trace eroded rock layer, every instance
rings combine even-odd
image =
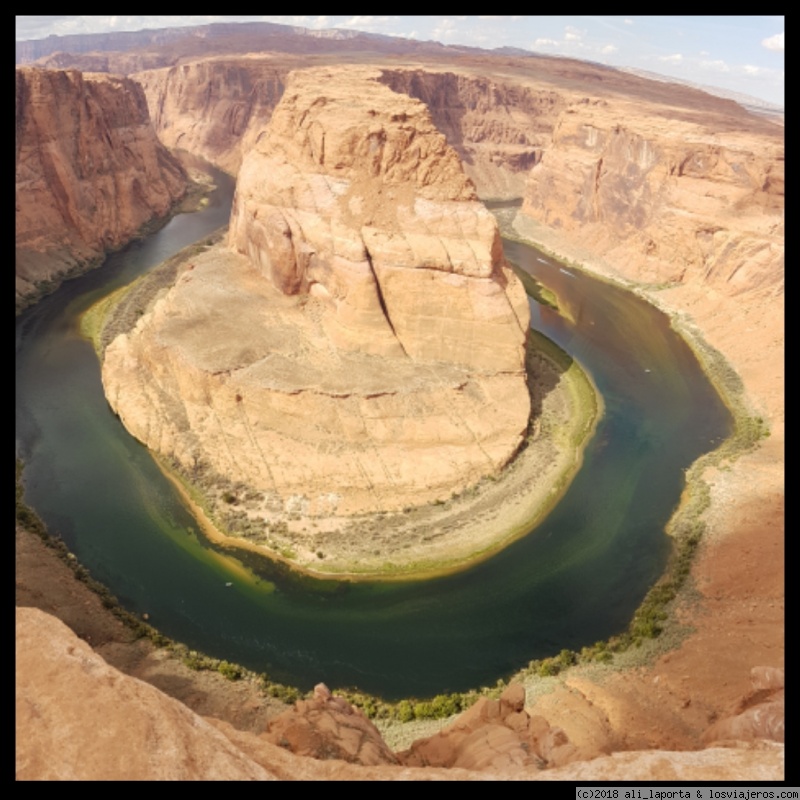
[[[148,108],[140,86],[129,79],[80,72],[18,68],[16,78],[16,263],[17,304],[21,304],[37,291],[37,283],[50,281],[102,255],[108,249],[122,245],[147,222],[166,213],[187,187],[185,170],[157,139],[149,122]]]
[[[712,113],[703,116],[652,103],[644,115],[638,105],[617,99],[588,99],[574,104],[561,115],[543,157],[529,174],[523,213],[549,227],[564,231],[572,242],[608,259],[621,274],[638,281],[656,284],[699,280],[729,294],[783,285],[783,241],[784,153],[782,128],[732,114]]]
[[[140,72],[133,77],[144,89],[154,127],[161,141],[168,147],[185,149],[206,159],[233,174],[239,171],[243,154],[249,150],[265,127],[283,92],[288,68],[273,58],[240,56],[236,58],[210,58],[170,67]]]
[[[376,69],[323,69],[294,72],[266,132],[241,167],[230,228],[230,249],[219,248],[198,256],[130,334],[118,337],[106,350],[103,379],[109,401],[131,432],[155,451],[177,458],[188,469],[201,464],[265,494],[266,500],[311,513],[347,513],[396,509],[450,496],[504,466],[520,446],[531,411],[523,361],[530,311],[521,285],[504,263],[497,227],[424,105],[379,83]]]

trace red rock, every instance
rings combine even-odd
[[[167,213],[186,190],[187,173],[154,135],[141,86],[128,79],[100,74],[84,75],[79,72],[16,68],[16,266],[18,306],[37,293],[36,283],[56,280],[97,260],[108,250],[126,243],[144,224]]]

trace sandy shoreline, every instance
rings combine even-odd
[[[495,480],[485,478],[481,484],[444,503],[426,505],[399,512],[362,515],[355,517],[313,517],[294,520],[284,533],[270,533],[271,547],[225,533],[206,508],[207,497],[158,458],[159,466],[192,511],[207,538],[233,549],[240,548],[261,554],[314,577],[348,580],[403,580],[435,577],[465,569],[491,556],[541,523],[565,492],[582,463],[583,452],[603,412],[602,399],[585,370],[562,353],[560,357],[551,343],[546,350],[529,347],[530,366],[535,372],[531,390],[539,396],[533,408],[542,407],[533,424],[534,432],[514,459]],[[533,334],[541,347],[543,338]]]

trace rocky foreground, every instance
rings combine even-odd
[[[606,754],[574,746],[563,731],[525,710],[525,689],[512,684],[497,701],[484,698],[435,736],[415,743],[410,750],[395,754],[383,742],[376,728],[358,711],[320,685],[311,697],[274,719],[260,736],[237,729],[221,719],[203,718],[154,687],[112,668],[59,620],[37,609],[17,608],[16,775],[18,780],[329,780],[666,780],[670,781],[773,780],[783,777],[783,674],[765,669],[754,674],[753,695],[745,699],[746,711],[716,725],[709,735],[709,748],[692,752],[649,751]]]
[[[186,471],[203,469],[240,483],[263,498],[264,514],[275,508],[308,516],[392,511],[445,499],[503,468],[518,450],[528,427],[530,402],[525,373],[525,344],[529,321],[528,297],[505,262],[496,221],[481,203],[456,154],[433,124],[425,104],[385,87],[374,69],[347,69],[345,82],[327,68],[294,72],[269,125],[239,171],[228,244],[198,256],[128,334],[121,335],[106,349],[102,372],[107,398],[130,432],[156,452],[178,461]]]

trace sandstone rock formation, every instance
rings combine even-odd
[[[144,89],[155,131],[163,144],[170,148],[182,148],[202,157],[234,175],[238,172],[244,153],[249,151],[266,126],[283,92],[288,69],[284,63],[269,57],[209,58],[166,68],[139,72],[132,76]]]
[[[464,170],[485,197],[521,197],[527,174],[540,158],[551,137],[552,130],[569,97],[547,85],[529,85],[510,76],[484,76],[432,67],[412,69],[384,65],[379,80],[394,90],[420,100],[427,106],[434,123],[460,157]],[[234,174],[238,172],[244,153],[248,152],[261,134],[283,92],[289,70],[302,65],[289,56],[251,54],[247,56],[204,58],[172,67],[138,72],[131,76],[143,86],[157,134],[166,146],[184,148],[205,158]]]
[[[619,98],[585,99],[567,108],[560,116],[542,160],[530,171],[522,212],[550,228],[562,229],[574,245],[582,246],[610,262],[621,275],[646,283],[682,282],[698,278],[731,295],[782,282],[783,242],[784,147],[782,129],[767,122],[724,113],[691,113],[655,103],[645,110]]]
[[[682,753],[661,751],[619,753],[543,771],[507,760],[478,758],[484,767],[474,769],[396,766],[382,762],[373,766],[349,763],[336,757],[319,760],[298,755],[259,736],[235,729],[228,723],[200,716],[148,684],[125,675],[109,665],[60,621],[37,609],[16,608],[16,780],[537,780],[750,780],[779,780],[783,777],[784,753],[783,744],[762,742]],[[307,710],[333,705],[336,697],[309,701]],[[506,713],[506,719],[524,711]]]
[[[574,761],[585,761],[602,754],[598,749],[576,748],[560,727],[552,727],[544,717],[537,715],[531,716],[525,709],[525,688],[520,684],[510,684],[497,701],[483,697],[437,735],[415,742],[410,749],[398,754],[401,763],[411,766],[456,767],[473,770],[501,771],[525,768],[543,769],[561,766]]]
[[[324,684],[318,684],[311,699],[297,701],[293,707],[271,721],[265,739],[298,755],[320,760],[335,759],[368,766],[399,763],[397,758],[383,741],[377,728],[360,710],[352,706],[342,698],[334,696]]]
[[[377,84],[374,71],[332,71],[323,69],[296,72],[264,138],[249,155],[239,174],[230,231],[231,247],[247,256],[284,295],[307,294],[331,304],[332,313],[323,318],[330,337],[339,348],[390,356],[407,355],[413,360],[441,361],[483,370],[520,372],[528,320],[527,301],[519,284],[503,266],[500,238],[494,218],[483,208],[456,155],[432,123],[427,107]]]
[[[466,174],[475,182],[482,197],[513,198],[523,196],[526,176],[538,162],[549,143],[556,120],[568,101],[569,95],[546,82],[534,83],[504,74],[481,75],[472,70],[461,72],[426,67],[415,69],[384,68],[380,79],[394,90],[418,99],[426,104],[438,129],[445,135],[462,160]]]
[[[187,179],[184,169],[154,136],[141,87],[131,80],[103,75],[84,75],[76,71],[54,71],[18,67],[16,78],[16,280],[18,306],[37,291],[37,283],[54,281],[128,241],[145,223],[165,214],[185,192]]]
[[[751,671],[752,692],[736,704],[731,715],[717,721],[709,727],[704,736],[704,741],[711,744],[728,740],[742,741],[765,739],[784,742],[785,734],[785,718],[784,673],[782,669],[766,667],[754,667]]]
[[[252,762],[206,721],[146,683],[127,677],[108,665],[60,621],[37,609],[17,608],[16,627],[16,776],[18,780],[59,780],[192,779],[204,774],[209,779],[271,779],[270,773]]]
[[[383,511],[445,498],[503,467],[519,448],[531,412],[524,365],[529,309],[523,287],[504,264],[498,228],[423,104],[380,84],[376,70],[355,69],[294,72],[269,127],[240,170],[230,230],[231,250],[218,249],[198,256],[130,334],[119,336],[107,349],[102,373],[108,399],[130,431],[153,450],[176,457],[187,469],[203,464],[266,495],[266,503],[311,513]]]

